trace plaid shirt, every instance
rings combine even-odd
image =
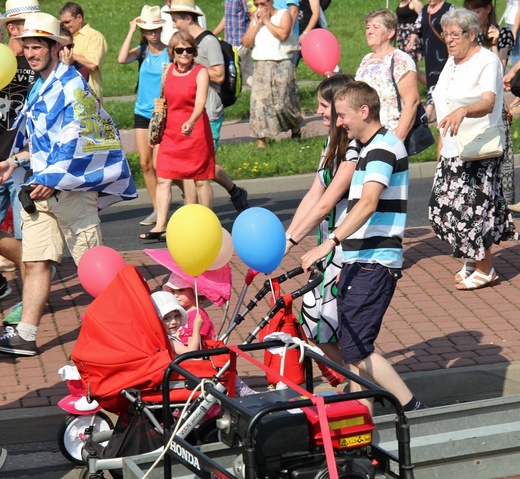
[[[225,0],[224,4],[225,14],[225,41],[234,46],[238,46],[242,44],[242,39],[247,29],[250,22],[248,15],[248,7],[245,0]]]

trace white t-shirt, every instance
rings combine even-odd
[[[475,103],[480,100],[483,92],[493,92],[496,96],[493,112],[480,118],[464,118],[462,125],[475,132],[483,131],[488,127],[502,124],[503,93],[501,64],[497,56],[487,49],[480,48],[480,51],[475,54],[467,61],[459,65],[455,65],[454,58],[450,56],[440,76],[434,91],[433,96],[438,122],[458,107]],[[451,137],[448,131],[443,140],[441,155],[446,158],[450,158],[458,156],[456,137]]]

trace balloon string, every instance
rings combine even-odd
[[[197,281],[197,277],[194,277],[194,290],[196,306],[196,314],[199,315],[199,301],[198,292]],[[199,343],[199,349],[202,349],[202,339],[200,336]]]
[[[267,275],[269,282],[271,290],[273,301],[274,303],[276,300],[276,298],[274,289],[271,276],[269,275]]]
[[[199,314],[199,303],[198,292],[197,281],[197,277],[194,277],[194,290],[196,306],[196,313]]]

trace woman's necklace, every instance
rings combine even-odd
[[[191,61],[189,65],[184,69],[179,67],[177,63],[178,62],[174,62],[174,70],[181,74],[184,74],[191,70],[191,69],[193,65],[193,61]]]

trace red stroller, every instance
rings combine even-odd
[[[150,297],[150,288],[134,266],[126,266],[106,289],[93,302],[87,309],[77,342],[72,352],[72,358],[79,370],[88,399],[95,399],[105,410],[118,414],[119,418],[114,430],[93,434],[86,430],[83,458],[88,467],[88,478],[103,477],[101,470],[122,469],[122,456],[139,456],[140,462],[149,462],[157,457],[161,448],[162,427],[157,418],[161,416],[160,405],[162,394],[160,387],[164,372],[174,356],[167,334],[156,313]],[[176,376],[170,384],[170,398],[174,409],[184,405],[190,396],[197,397],[196,384],[191,384],[182,377]],[[190,361],[188,367],[199,376],[211,379],[223,364],[228,363],[229,355],[196,361]],[[219,380],[233,397],[236,371],[234,363]],[[204,435],[208,433],[207,427],[197,432],[201,436],[193,436],[194,441],[205,441]],[[108,439],[106,448],[99,445]],[[215,347],[214,343],[205,347]]]

